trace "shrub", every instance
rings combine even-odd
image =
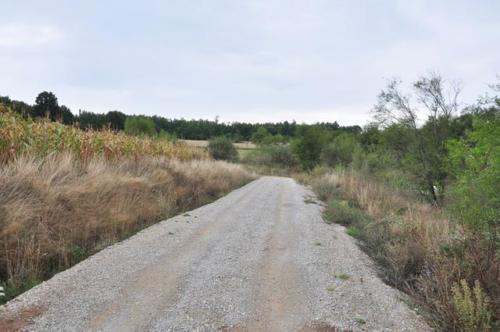
[[[223,136],[214,138],[209,141],[208,148],[210,156],[216,160],[236,161],[238,158],[238,153],[231,140],[226,137]]]
[[[309,170],[313,168],[319,163],[320,159],[321,152],[324,144],[325,139],[323,131],[317,127],[300,127],[297,131],[297,137],[292,143],[292,150],[299,160],[303,168]]]
[[[347,166],[352,162],[353,158],[353,154],[358,144],[355,137],[350,134],[343,133],[336,137],[333,142],[325,146],[321,154],[321,158],[323,162],[332,167],[339,165]]]
[[[286,168],[295,167],[298,163],[298,162],[295,156],[292,152],[289,146],[285,145],[263,145],[258,148],[250,152],[244,157],[243,161],[246,163],[259,165],[266,166],[271,166],[288,167]]]
[[[464,141],[450,141],[449,146],[453,172],[458,179],[453,191],[452,209],[456,218],[472,232],[495,243],[500,244],[500,200],[498,190],[500,186],[500,116],[491,121],[477,121],[473,124],[474,130],[468,133]]]

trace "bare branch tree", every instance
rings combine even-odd
[[[404,124],[416,128],[417,124],[417,115],[415,110],[410,106],[410,96],[404,95],[399,88],[401,81],[397,79],[392,79],[388,84],[386,90],[382,90],[378,97],[378,102],[373,109],[374,117],[377,123],[383,126],[387,126],[395,123]]]
[[[378,95],[378,101],[373,110],[375,120],[384,128],[394,124],[408,128],[414,138],[411,150],[419,167],[412,167],[416,176],[421,178],[422,184],[435,202],[439,202],[439,192],[443,192],[445,176],[439,171],[443,156],[445,155],[447,134],[452,116],[457,112],[459,105],[458,98],[462,88],[457,84],[446,84],[439,74],[431,74],[421,78],[413,84],[414,96],[410,94],[406,95],[400,89],[401,81],[396,79],[390,80],[385,90]],[[426,122],[420,128],[418,114],[422,112],[427,114]],[[413,96],[416,100],[415,106],[410,102]]]

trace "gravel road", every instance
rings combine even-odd
[[[28,331],[342,331],[426,331],[431,330],[408,304],[403,294],[386,285],[379,279],[369,258],[359,250],[353,239],[346,235],[343,226],[324,224],[321,215],[321,208],[310,191],[289,178],[263,177],[208,205],[149,227],[129,239],[108,248],[23,294],[0,309],[0,318]]]

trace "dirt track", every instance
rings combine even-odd
[[[369,331],[422,331],[430,330],[406,303],[402,294],[384,284],[376,275],[369,259],[358,248],[341,226],[325,224],[321,218],[321,206],[315,203],[312,193],[289,178],[263,177],[213,203],[155,225],[120,243],[110,247],[24,294],[0,310],[5,324],[7,318],[28,330],[41,331],[310,331],[364,330]]]

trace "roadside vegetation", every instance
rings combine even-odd
[[[360,240],[360,244],[383,268],[383,277],[387,282],[411,295],[427,312],[431,323],[440,330],[467,331],[494,331],[500,329],[500,196],[500,97],[484,95],[475,105],[462,106],[459,100],[460,89],[447,83],[438,75],[429,75],[414,82],[412,91],[402,91],[400,81],[391,81],[380,94],[373,110],[373,122],[358,133],[326,129],[319,126],[302,127],[288,142],[268,143],[274,140],[261,138],[259,148],[242,160],[252,168],[271,174],[283,172],[311,186],[319,198],[326,202],[325,221],[345,225],[348,234]],[[277,157],[276,149],[288,152],[289,162]],[[494,96],[500,92],[500,84],[491,86]]]
[[[168,217],[204,204],[251,180],[251,176],[238,165],[209,159],[205,151],[159,137],[151,137],[135,131],[133,136],[111,130],[95,131],[91,130],[85,131],[56,122],[25,119],[0,104],[0,285],[4,287],[5,296],[0,301],[5,301],[113,243],[123,239],[143,228]],[[127,128],[149,128],[141,124],[128,124]]]

